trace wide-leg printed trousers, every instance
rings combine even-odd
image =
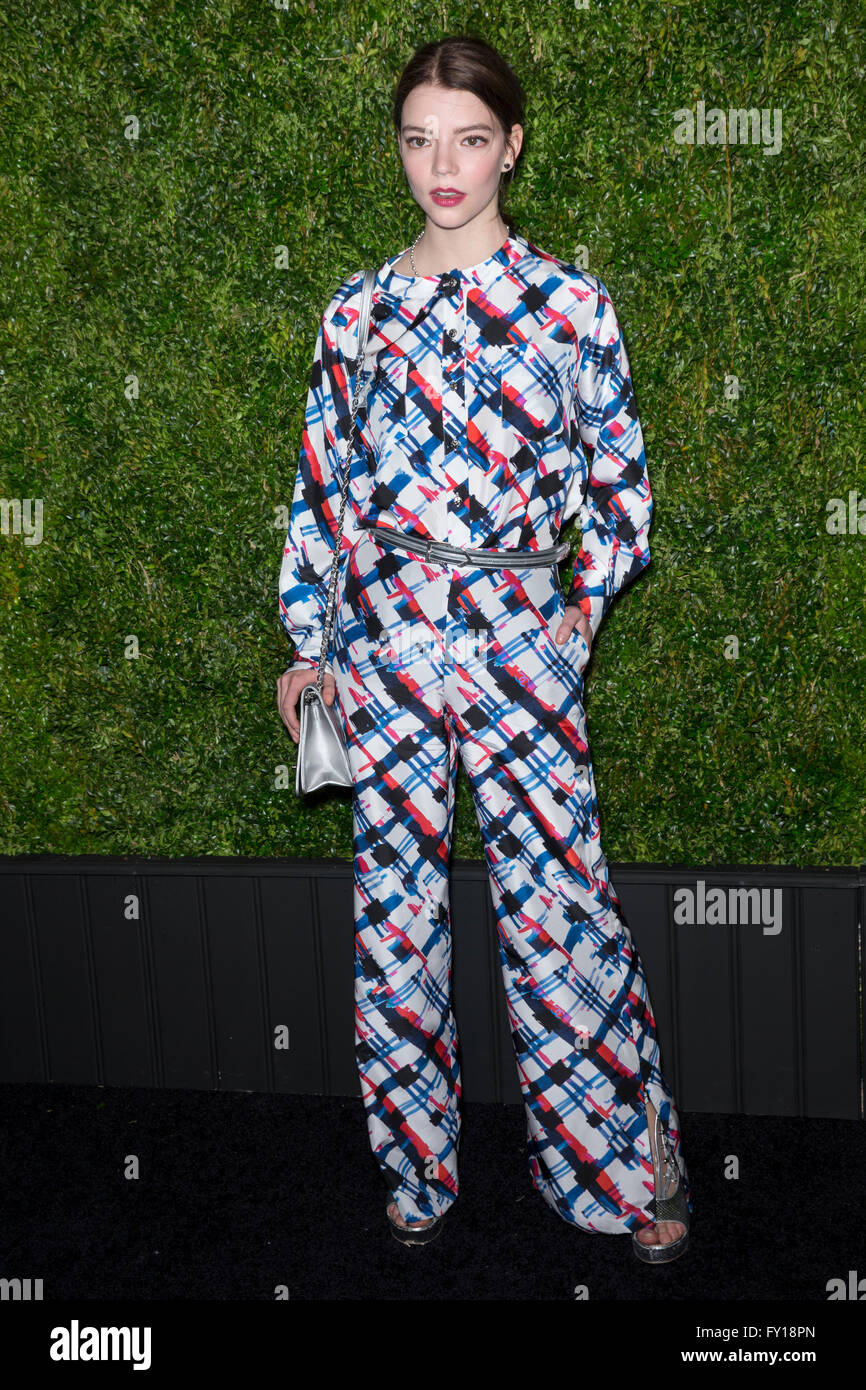
[[[529,1170],[535,1188],[561,1218],[587,1231],[616,1235],[654,1221],[654,1185],[645,1104],[649,1099],[664,1124],[691,1203],[675,1101],[661,1073],[656,1031],[644,974],[601,852],[596,791],[582,702],[587,645],[576,629],[561,648],[553,638],[565,607],[556,565],[492,570],[444,565],[389,548],[365,532],[347,554],[335,617],[332,661],[353,776],[356,1055],[371,1147],[403,1220],[421,1220],[444,1213],[457,1197],[461,1083],[451,994],[451,943],[448,872],[458,755],[469,778],[484,847],[517,1068],[525,1106]]]

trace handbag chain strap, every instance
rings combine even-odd
[[[363,291],[359,316],[359,348],[355,371],[351,419],[337,533],[334,548],[322,641],[317,671],[316,689],[320,694],[323,686],[325,662],[335,608],[336,583],[339,565],[341,541],[347,497],[357,413],[361,402],[361,368],[369,331],[370,311],[376,272],[372,268],[364,271]]]

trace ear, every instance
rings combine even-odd
[[[523,127],[518,124],[512,126],[510,134],[506,139],[506,146],[512,161],[512,166],[515,165],[523,143]]]

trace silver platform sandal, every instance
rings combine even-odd
[[[632,1244],[635,1255],[642,1261],[655,1264],[666,1263],[676,1259],[685,1252],[689,1241],[689,1211],[681,1175],[659,1114],[655,1111],[655,1122],[650,1132],[650,1143],[654,1170],[656,1215],[654,1224],[666,1221],[683,1223],[685,1229],[682,1236],[666,1244],[644,1244],[637,1239],[637,1232],[632,1232]],[[659,1154],[662,1155],[660,1178],[656,1176],[659,1168]]]
[[[420,1228],[417,1223],[413,1223],[406,1227],[396,1224],[390,1214],[389,1208],[394,1199],[390,1199],[386,1207],[386,1213],[390,1229],[395,1238],[401,1243],[407,1245],[421,1245],[426,1244],[436,1238],[441,1231],[444,1219],[444,1214]]]

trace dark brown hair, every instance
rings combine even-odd
[[[396,87],[393,104],[393,120],[398,136],[401,130],[403,104],[414,87],[433,83],[445,88],[472,92],[490,109],[507,138],[514,124],[524,125],[525,95],[518,78],[500,53],[480,37],[468,33],[448,37],[428,43],[417,49],[401,74]],[[503,193],[513,180],[517,161],[512,158],[512,168],[500,176],[500,213],[512,235],[519,229],[502,206]]]

